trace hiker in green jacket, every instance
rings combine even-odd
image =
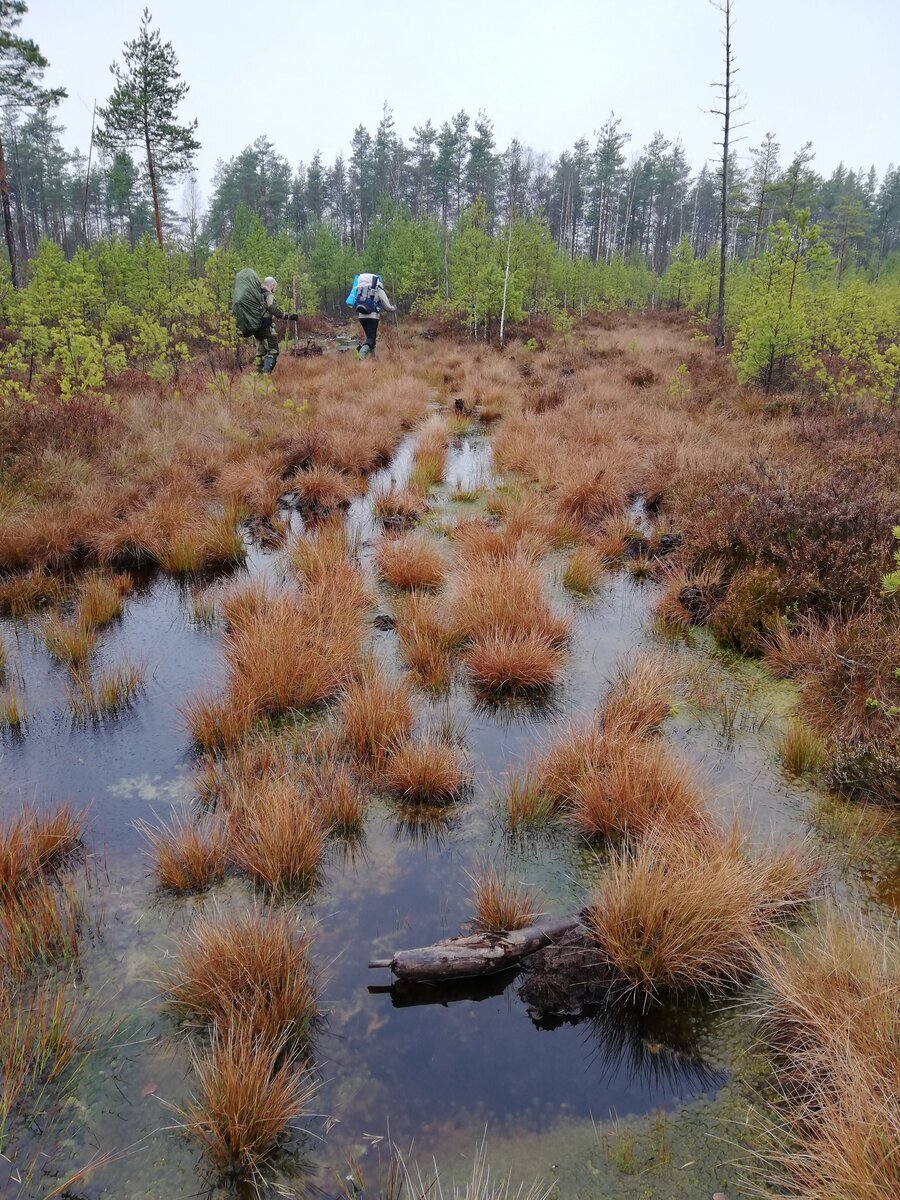
[[[279,351],[279,337],[272,327],[273,319],[297,320],[298,313],[285,314],[275,302],[274,295],[278,283],[273,277],[269,276],[264,279],[262,284],[265,309],[260,328],[253,333],[256,349],[257,372],[267,374],[272,372],[276,364]]]

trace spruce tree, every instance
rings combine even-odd
[[[171,42],[162,43],[159,31],[150,28],[151,13],[144,8],[139,36],[126,44],[123,51],[124,67],[114,62],[110,68],[117,81],[106,105],[97,110],[103,124],[97,135],[98,144],[113,149],[139,146],[144,150],[152,198],[158,245],[163,246],[163,238],[159,198],[159,183],[165,176],[189,170],[195,153],[200,145],[194,136],[197,120],[187,125],[177,125],[177,109],[190,87],[180,79],[178,61]]]
[[[13,109],[37,106],[48,107],[59,102],[66,94],[63,89],[45,90],[39,85],[47,62],[34,41],[20,37],[16,32],[28,8],[24,0],[0,0],[0,103]],[[3,144],[0,136],[0,186],[5,234],[10,261],[11,281],[14,288],[19,285]]]

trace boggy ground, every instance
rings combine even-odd
[[[735,385],[728,365],[681,323],[639,315],[586,321],[567,337],[516,341],[505,351],[410,335],[367,365],[340,354],[280,363],[274,380],[196,374],[175,398],[143,380],[125,381],[114,405],[47,403],[1,415],[2,481],[4,808],[8,815],[0,860],[4,1002],[11,1015],[3,1047],[5,1149],[27,1176],[22,1195],[49,1195],[67,1173],[77,1194],[146,1197],[148,1169],[172,1195],[212,1178],[229,1192],[270,1179],[293,1195],[327,1178],[354,1157],[363,1194],[377,1195],[371,1135],[411,1138],[449,1170],[482,1119],[498,1161],[519,1160],[522,1139],[547,1148],[528,1167],[560,1182],[560,1195],[604,1195],[652,1169],[653,1194],[678,1196],[690,1160],[695,1187],[734,1184],[739,1142],[759,1153],[741,1168],[758,1192],[775,1185],[799,1196],[888,1196],[895,1193],[897,973],[877,928],[891,884],[860,890],[855,864],[891,859],[891,816],[858,802],[896,795],[896,618],[879,585],[890,560],[897,426],[892,412],[824,409],[799,396],[764,399]],[[585,911],[577,978],[561,997],[527,977],[512,984],[511,1013],[472,996],[366,995],[366,958],[442,936],[473,915],[484,928],[510,928],[535,910]],[[702,1135],[680,1163],[665,1130],[739,1119],[756,1086],[793,1118],[746,1126],[724,1148]],[[816,777],[850,791],[856,805],[809,808]],[[801,997],[817,973],[835,981],[833,1002],[812,1009]],[[743,652],[800,681],[801,721],[792,689],[738,655]],[[841,854],[802,837],[815,818]],[[584,1138],[612,1109],[631,1121]],[[661,1125],[634,1123],[656,1106],[675,1110]],[[67,799],[74,808],[54,826],[40,814]],[[851,926],[861,897],[874,933]],[[38,797],[39,813],[16,819],[23,799]],[[758,1014],[761,1054],[748,1064]],[[842,1039],[849,1011],[861,1034]]]

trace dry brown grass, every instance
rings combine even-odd
[[[86,907],[84,887],[72,881],[55,882],[37,874],[27,887],[5,897],[0,907],[0,972],[17,983],[36,970],[57,964],[75,962],[79,953],[81,932],[86,920]]]
[[[673,662],[660,656],[645,653],[635,656],[620,667],[603,701],[602,716],[604,732],[616,735],[645,737],[659,729],[663,722],[670,714],[674,703],[677,671]]]
[[[445,556],[437,544],[425,535],[413,533],[394,539],[384,538],[380,544],[376,555],[376,561],[379,573],[392,586],[403,589],[435,589],[441,585],[446,574],[447,566]]]
[[[702,842],[668,827],[648,834],[634,851],[626,850],[604,874],[588,908],[587,924],[605,962],[635,990],[651,993],[662,991],[716,990],[744,982],[758,967],[763,946],[772,938],[780,905],[773,899],[771,874],[762,871],[728,845],[705,838]]]
[[[179,1110],[185,1132],[198,1140],[211,1164],[221,1172],[243,1179],[262,1182],[261,1170],[280,1138],[297,1119],[306,1113],[317,1086],[290,1056],[285,1057],[282,1047],[254,1037],[244,1029],[229,1028],[225,1033],[214,1032],[210,1048],[204,1052],[194,1052],[193,1061],[198,1090],[186,1110]]]
[[[704,795],[690,766],[661,743],[648,743],[632,738],[604,739],[600,769],[583,773],[568,791],[571,796],[567,820],[584,837],[627,837],[638,841],[661,827],[683,835],[706,836],[712,829]]]
[[[275,778],[266,781],[258,788],[251,804],[245,806],[232,822],[231,855],[237,865],[259,883],[276,892],[287,890],[307,890],[315,883],[325,845],[325,829],[321,817],[304,791],[300,791],[292,780]]]
[[[309,957],[309,938],[288,909],[253,910],[240,917],[201,917],[177,940],[178,961],[162,979],[168,1003],[192,1025],[215,1025],[222,1032],[232,1029],[246,1031],[270,1045],[280,1045],[286,1039],[299,1046],[310,1036],[317,1016],[316,977]]]
[[[443,418],[437,415],[430,418],[423,426],[418,435],[414,451],[411,481],[414,488],[427,492],[429,488],[440,483],[443,477],[447,449],[449,442],[449,431]]]
[[[778,740],[777,749],[786,770],[793,775],[800,775],[818,770],[824,765],[827,757],[826,747],[819,734],[799,718],[793,716]]]
[[[468,675],[477,689],[492,696],[511,696],[546,691],[558,682],[564,667],[564,656],[558,644],[546,635],[528,630],[519,631],[498,628],[486,630],[470,642],[463,656]]]
[[[445,603],[441,598],[418,592],[395,599],[393,605],[397,623],[397,633],[405,660],[417,683],[428,690],[439,691],[449,688],[453,670],[453,650],[460,639],[447,615]]]
[[[350,534],[344,520],[329,520],[321,523],[310,533],[292,540],[288,548],[288,555],[292,566],[309,585],[320,581],[333,571],[354,564],[358,553],[358,546]]]
[[[0,832],[0,898],[15,895],[44,874],[55,869],[80,848],[86,816],[86,810],[77,811],[65,804],[54,811],[41,813],[28,806]]]
[[[204,890],[224,876],[226,861],[226,840],[224,826],[219,822],[199,823],[183,815],[172,818],[171,823],[153,827],[142,821],[136,823],[136,827],[149,842],[155,873],[162,888],[178,893]]]
[[[561,476],[554,490],[554,498],[558,514],[564,520],[588,532],[596,532],[608,518],[624,509],[628,500],[627,490],[619,473],[613,469],[603,468],[598,469],[590,464],[577,463],[570,466]]]
[[[441,803],[456,800],[465,785],[467,776],[459,752],[444,742],[428,738],[423,738],[417,742],[407,741],[397,746],[391,754],[384,773],[384,787],[404,799],[423,802]]]
[[[900,966],[895,940],[830,912],[820,928],[808,931],[764,956],[763,972],[773,995],[762,1025],[776,1066],[773,1083],[777,1096],[776,1109],[766,1127],[759,1171],[759,1193],[766,1196],[785,1195],[801,1200],[887,1200],[900,1194],[900,1103],[896,1081],[900,1078]]]
[[[406,680],[389,678],[370,661],[363,668],[356,679],[347,686],[339,698],[337,709],[344,741],[348,751],[358,760],[377,769],[392,751],[410,736],[414,724],[412,695]]]
[[[315,774],[310,786],[311,797],[316,810],[327,829],[347,838],[360,832],[364,824],[368,800],[368,791],[346,764],[331,762],[326,764],[317,764]]]
[[[494,866],[490,865],[481,871],[477,877],[473,877],[472,903],[476,914],[475,921],[477,928],[486,932],[499,934],[526,927],[532,923],[538,914],[534,899],[524,888],[499,875]]]
[[[65,596],[65,585],[60,577],[46,573],[41,569],[33,569],[26,572],[9,575],[0,580],[0,613],[8,612],[14,619],[19,619],[44,606],[60,602]]]

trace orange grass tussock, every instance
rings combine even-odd
[[[310,1037],[317,1015],[317,982],[309,954],[309,937],[288,909],[254,909],[235,917],[201,917],[177,940],[177,961],[162,978],[167,1003],[191,1025],[215,1025],[221,1032],[237,1027],[276,1045],[286,1039],[298,1046]]]
[[[185,1110],[179,1110],[184,1131],[199,1142],[211,1164],[221,1172],[250,1181],[262,1182],[261,1170],[280,1138],[298,1118],[307,1113],[317,1085],[292,1056],[284,1054],[282,1046],[254,1037],[243,1028],[230,1028],[225,1032],[214,1031],[209,1050],[193,1052],[193,1067],[197,1082],[196,1093]]]
[[[370,661],[366,663],[356,678],[345,688],[338,701],[337,710],[343,742],[350,754],[359,761],[377,768],[382,765],[390,753],[410,736],[414,724],[412,692],[404,679],[390,679]]]
[[[225,829],[221,822],[208,822],[201,824],[182,815],[174,818],[170,823],[154,827],[142,821],[136,822],[136,827],[148,841],[156,875],[163,889],[179,893],[204,890],[224,876],[226,861]]]
[[[81,847],[87,810],[74,810],[67,804],[52,811],[39,812],[27,806],[10,822],[0,830],[0,899],[17,894],[42,875],[55,870]]]
[[[437,692],[449,689],[453,671],[453,651],[459,643],[459,636],[448,616],[444,599],[419,591],[393,600],[397,634],[405,661],[417,683],[424,688]]]
[[[666,991],[716,990],[744,982],[758,967],[763,947],[771,941],[780,911],[772,892],[772,877],[727,845],[707,838],[700,842],[667,826],[650,834],[633,850],[625,850],[604,873],[587,909],[587,924],[605,962],[635,990],[651,993]]]
[[[473,886],[472,901],[475,912],[475,923],[477,928],[486,932],[500,934],[525,927],[532,924],[538,914],[534,898],[522,887],[501,876],[493,865],[489,865],[476,876],[472,877]]]
[[[467,776],[458,751],[445,742],[429,738],[423,738],[417,742],[407,741],[399,745],[391,755],[384,773],[384,784],[387,790],[404,799],[415,801],[438,803],[451,801],[457,798],[465,785]]]
[[[446,575],[447,565],[445,557],[439,546],[431,539],[420,533],[412,533],[394,539],[386,538],[381,541],[376,556],[377,567],[380,575],[392,586],[402,589],[435,589],[441,585]]]

